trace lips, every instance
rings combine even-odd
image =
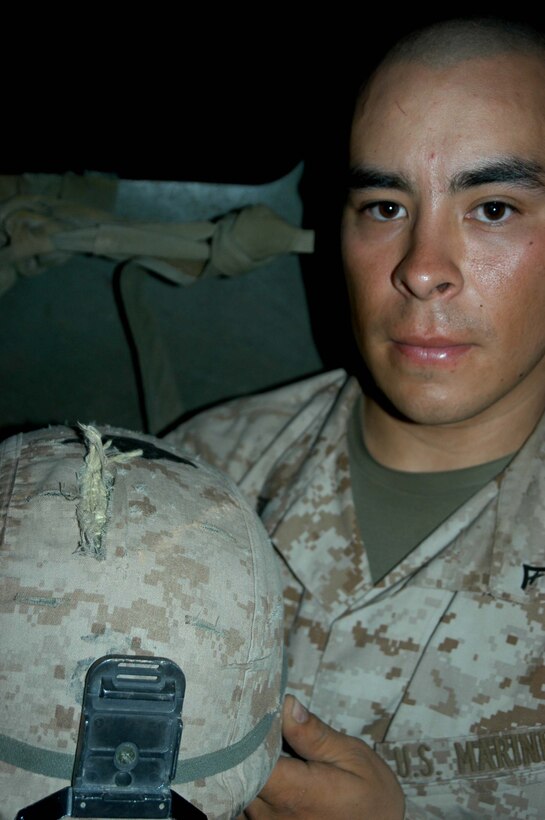
[[[474,345],[442,337],[408,337],[401,340],[393,340],[393,348],[395,352],[405,359],[415,364],[439,366],[453,366],[471,350]]]

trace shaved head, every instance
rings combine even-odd
[[[470,18],[454,18],[437,22],[411,31],[393,45],[362,83],[356,96],[353,111],[357,112],[365,102],[369,88],[377,76],[393,66],[405,63],[417,63],[430,68],[439,70],[451,67],[470,59],[489,59],[494,56],[516,54],[538,58],[545,63],[545,35],[538,29],[524,23],[511,21],[499,17],[489,16]]]
[[[382,66],[400,62],[420,62],[433,67],[442,68],[467,59],[480,58],[488,58],[500,53],[518,53],[539,56],[545,59],[545,38],[541,32],[524,24],[492,17],[469,19],[460,18],[439,22],[411,32],[395,44],[382,61]]]

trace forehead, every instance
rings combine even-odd
[[[500,153],[519,154],[539,162],[545,160],[545,62],[533,55],[499,54],[493,57],[469,59],[443,67],[433,67],[417,62],[396,63],[379,70],[357,103],[353,122],[351,140],[351,163],[378,163],[407,168],[412,163],[428,163],[431,158],[441,157],[443,164],[454,165]]]

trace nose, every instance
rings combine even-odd
[[[450,299],[463,288],[463,276],[455,258],[453,238],[449,234],[448,230],[440,229],[437,225],[425,227],[416,227],[410,238],[410,244],[404,256],[398,264],[393,273],[393,286],[404,295],[424,301],[435,299]]]

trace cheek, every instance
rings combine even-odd
[[[466,278],[466,288],[473,317],[489,330],[489,338],[494,338],[498,360],[522,377],[544,355],[545,347],[545,246],[535,241],[535,232],[533,240],[503,243],[501,248],[495,247],[492,254],[476,253],[468,255],[466,271],[472,271]]]
[[[491,249],[470,245],[466,250],[466,257],[463,269],[467,283],[474,282],[477,289],[485,293],[496,293],[500,295],[505,295],[511,291],[517,280],[522,277],[522,273],[525,267],[525,252],[520,248],[508,243],[495,244]]]
[[[353,325],[359,329],[370,324],[376,316],[381,314],[384,296],[378,279],[373,276],[373,272],[368,267],[363,274],[361,268],[350,266],[345,268],[346,283],[352,318]]]
[[[465,270],[470,272],[466,279],[466,286],[474,289],[476,296],[485,312],[504,316],[506,321],[521,319],[529,321],[529,317],[538,314],[545,317],[545,244],[541,245],[530,239],[525,242],[504,242],[500,247],[496,245],[491,253],[483,253],[481,247],[478,253],[470,248],[466,259]]]
[[[344,235],[342,249],[345,278],[354,316],[375,311],[391,287],[391,270],[396,267],[389,258],[390,254],[383,245],[378,247],[369,242],[364,242],[356,238]]]

